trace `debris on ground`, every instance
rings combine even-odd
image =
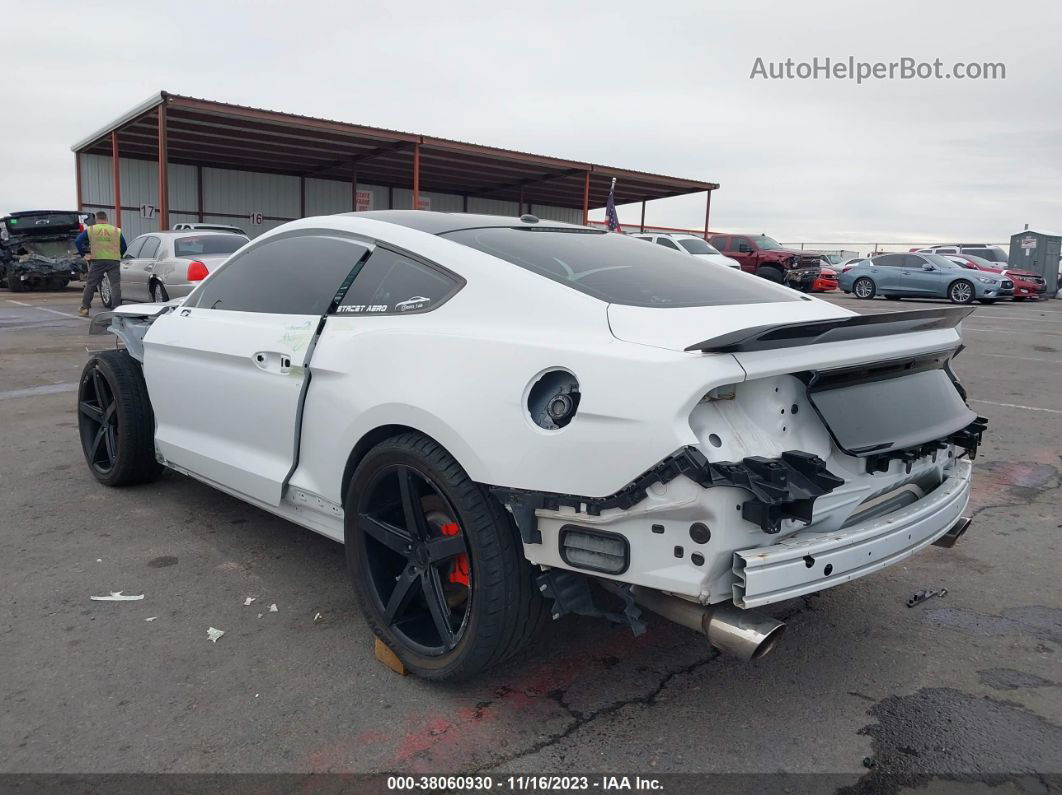
[[[222,630],[220,630],[213,627],[209,627],[207,631],[207,637],[212,643],[216,643],[218,639],[226,633]]]
[[[265,615],[262,613],[258,613],[257,616],[258,619],[260,619]]]
[[[907,600],[906,604],[909,609],[931,598],[936,597],[942,598],[946,596],[948,592],[947,588],[941,588],[936,590],[922,590],[915,593]]]
[[[244,602],[244,606],[250,606],[257,599],[254,597],[246,597]]]
[[[147,622],[151,622],[155,621],[158,617],[156,616],[153,616],[143,619]]]
[[[269,606],[269,607],[268,611],[273,613],[278,612],[278,608],[276,604],[274,603]]]
[[[317,612],[314,617],[313,619],[313,623],[315,624],[320,623],[323,619],[323,615],[319,612]]]
[[[117,592],[111,592],[106,596],[90,596],[90,599],[94,601],[136,601],[145,599],[143,594],[137,595],[125,594],[121,591]]]

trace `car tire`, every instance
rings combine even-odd
[[[154,443],[155,420],[140,364],[125,351],[112,350],[93,353],[83,369],[78,390],[78,426],[83,450],[89,470],[98,481],[108,486],[124,486],[150,482],[158,477],[163,467],[155,458]]]
[[[784,274],[782,270],[773,266],[763,266],[757,270],[756,275],[760,277],[779,284],[784,284]]]
[[[860,299],[871,299],[875,297],[876,293],[876,286],[872,279],[868,277],[860,277],[853,283],[853,292],[856,297]]]
[[[967,304],[972,303],[975,297],[975,289],[972,283],[964,279],[958,279],[949,286],[947,295],[950,301],[957,304]]]
[[[987,305],[991,305],[995,303],[997,299],[978,299],[981,304]]]
[[[153,281],[150,288],[152,303],[161,303],[169,301],[170,299],[165,287],[161,282]]]
[[[26,283],[22,281],[16,276],[9,276],[7,280],[9,292],[20,293],[26,291]]]
[[[54,291],[65,291],[68,284],[68,279],[55,279],[48,282],[48,289]]]
[[[97,289],[101,304],[108,309],[113,309],[113,294],[111,288],[110,280],[108,274],[104,274]]]
[[[483,487],[472,481],[451,455],[434,440],[411,431],[383,441],[365,455],[352,476],[345,500],[345,548],[357,600],[373,633],[396,654],[407,670],[427,680],[464,680],[500,663],[524,647],[543,623],[545,603],[534,583],[533,571],[523,554],[519,535],[508,513]],[[439,542],[450,536],[449,555],[434,562]],[[464,585],[460,582],[461,556],[464,560]],[[454,630],[455,610],[460,613]]]

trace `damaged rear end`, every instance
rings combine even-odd
[[[61,289],[86,270],[86,263],[76,249],[75,240],[83,229],[80,214],[70,211],[26,211],[10,214],[2,219],[3,242],[0,246],[0,279],[5,280],[9,289],[16,292],[29,289]]]
[[[589,571],[626,602],[622,618],[638,632],[642,607],[702,632],[714,646],[750,660],[767,652],[781,634],[777,622],[753,609],[848,582],[905,559],[929,545],[951,546],[970,524],[963,516],[969,498],[972,464],[987,421],[969,409],[950,362],[961,349],[958,324],[972,310],[945,308],[861,316],[816,302],[822,319],[800,320],[729,330],[698,340],[690,334],[700,312],[709,328],[726,309],[681,310],[669,328],[646,322],[648,309],[609,306],[612,333],[621,340],[679,351],[702,362],[707,374],[723,359],[737,361],[745,377],[707,390],[687,416],[695,440],[615,494],[602,499],[555,498],[535,512],[542,544],[524,546],[530,558],[548,567],[542,584],[561,612],[596,612],[568,572]]]

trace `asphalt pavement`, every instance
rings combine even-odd
[[[0,293],[0,682],[0,773],[306,773],[310,772],[715,773],[777,775],[778,788],[848,788],[861,793],[933,784],[958,793],[975,780],[1029,793],[1058,787],[1062,764],[1062,543],[1062,301],[980,306],[964,324],[965,349],[954,363],[976,409],[991,422],[975,466],[972,528],[953,550],[931,548],[903,563],[846,585],[773,607],[789,626],[779,649],[754,665],[719,657],[694,633],[658,620],[643,637],[587,618],[554,621],[521,657],[469,684],[441,685],[400,677],[373,659],[373,637],[355,606],[341,546],[172,472],[151,485],[117,490],[101,487],[85,468],[76,428],[74,389],[88,350],[110,346],[111,337],[89,337],[74,288],[62,293]],[[860,301],[837,295],[828,299],[860,311],[891,311],[935,302]],[[918,590],[946,587],[947,595],[908,609],[905,601]],[[88,597],[115,591],[145,595],[140,602],[95,602]],[[206,638],[209,626],[225,631],[215,643]]]

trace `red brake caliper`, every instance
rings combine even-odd
[[[469,561],[466,553],[462,553],[455,558],[449,576],[449,582],[463,585],[469,588]],[[452,522],[441,525],[440,530],[443,536],[454,536],[458,535],[460,531],[459,526],[456,522]]]

